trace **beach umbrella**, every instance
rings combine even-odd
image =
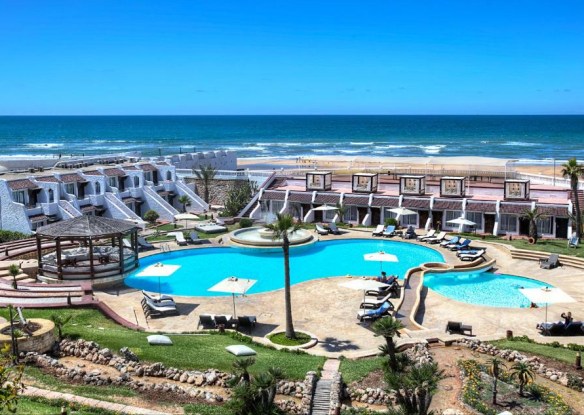
[[[209,291],[216,292],[232,293],[233,302],[233,314],[234,318],[236,317],[235,298],[235,294],[244,295],[257,281],[257,280],[238,278],[233,276],[225,279],[216,284],[207,290]]]
[[[159,299],[161,295],[161,283],[160,281],[161,277],[169,277],[181,267],[178,265],[174,265],[164,264],[158,261],[158,263],[151,265],[147,267],[142,271],[135,276],[138,277],[158,277],[158,285]]]
[[[397,207],[399,208],[393,208],[388,210],[393,213],[394,213],[399,216],[403,216],[416,214],[417,212],[411,210],[403,207]]]
[[[562,290],[558,288],[546,287],[541,288],[520,288],[519,291],[530,300],[533,304],[540,304],[545,303],[545,319],[544,323],[547,323],[548,320],[547,315],[548,308],[548,304],[559,303],[569,303],[577,301]]]
[[[324,204],[326,205],[322,205],[316,208],[311,209],[314,211],[326,211],[337,210],[337,208],[333,206],[331,206]]]
[[[378,251],[378,252],[366,254],[364,256],[364,260],[367,261],[379,261],[380,263],[381,272],[383,272],[383,262],[398,262],[398,258],[395,255],[387,253],[383,251]]]
[[[365,301],[365,293],[369,290],[374,290],[376,291],[383,287],[387,287],[389,285],[375,280],[369,279],[364,277],[360,278],[354,278],[347,282],[339,284],[339,286],[355,290],[363,290],[363,301]]]
[[[174,216],[175,221],[185,220],[185,229],[187,224],[186,221],[191,220],[198,220],[200,219],[198,215],[193,214],[189,213],[180,213]]]
[[[463,217],[461,217],[447,221],[447,223],[452,224],[463,225],[470,226],[474,226],[477,224],[476,223],[467,219]]]

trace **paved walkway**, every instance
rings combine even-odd
[[[98,400],[79,396],[67,393],[62,393],[38,388],[31,386],[27,386],[22,393],[22,395],[33,397],[40,397],[52,400],[57,400],[61,399],[68,402],[72,402],[92,408],[98,408],[107,410],[121,414],[158,415],[169,415],[166,413],[153,410]]]
[[[321,373],[321,379],[329,380],[333,379],[334,375],[339,372],[338,371],[340,366],[340,360],[338,359],[327,359],[324,364]]]

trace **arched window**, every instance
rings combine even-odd
[[[95,182],[95,192],[96,194],[100,194],[101,192],[101,186],[99,182]]]
[[[136,188],[140,187],[139,186],[140,181],[138,176],[134,176],[134,187]]]
[[[54,201],[54,191],[51,189],[48,190],[48,195],[49,203],[53,203]]]
[[[166,178],[167,181],[171,181],[172,179],[172,173],[169,171],[167,171]]]

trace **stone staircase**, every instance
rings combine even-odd
[[[537,261],[548,258],[550,254],[546,252],[536,251],[517,249],[511,249],[510,251],[512,259],[520,259]],[[559,255],[560,264],[564,265],[569,266],[580,269],[584,269],[584,259],[576,257],[563,255]]]
[[[332,380],[321,379],[317,382],[312,402],[312,405],[310,414],[315,415],[329,415],[330,409],[330,396],[331,392]]]
[[[2,261],[0,264],[0,282],[11,285],[14,279],[13,278],[9,271],[10,264],[14,264],[18,265],[18,261]],[[19,273],[15,278],[17,282],[35,282],[34,278],[31,278],[19,268]]]

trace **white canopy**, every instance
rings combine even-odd
[[[539,304],[545,303],[545,322],[547,322],[547,310],[548,304],[559,303],[567,303],[576,302],[576,300],[574,299],[559,288],[544,287],[542,288],[521,288],[518,290],[532,302],[532,303]]]
[[[369,261],[379,261],[380,263],[381,271],[383,271],[383,262],[398,262],[398,258],[395,255],[387,253],[383,251],[378,251],[378,252],[366,254],[364,256],[364,260]]]
[[[158,263],[151,265],[147,267],[142,271],[135,276],[140,277],[158,277],[158,286],[159,298],[161,295],[161,286],[160,277],[169,277],[181,267],[178,265],[174,265],[164,264],[158,261]]]
[[[216,292],[220,292],[231,293],[233,300],[233,314],[236,318],[235,297],[236,294],[244,295],[258,280],[244,279],[232,276],[225,279],[221,281],[209,289],[208,291]]]
[[[354,278],[349,281],[339,284],[339,286],[356,290],[363,290],[363,302],[365,298],[366,291],[370,290],[374,290],[376,291],[383,287],[387,287],[389,285],[375,280],[364,278]]]
[[[311,209],[314,211],[326,211],[337,210],[337,208],[333,206],[325,205],[324,205]]]
[[[393,208],[388,210],[393,213],[394,213],[399,216],[403,216],[410,215],[418,213],[416,212],[411,210],[403,207],[399,207],[397,208]]]
[[[458,217],[460,218],[453,219],[446,222],[450,224],[465,225],[470,226],[474,226],[477,224],[476,223],[467,219],[463,217]]]

